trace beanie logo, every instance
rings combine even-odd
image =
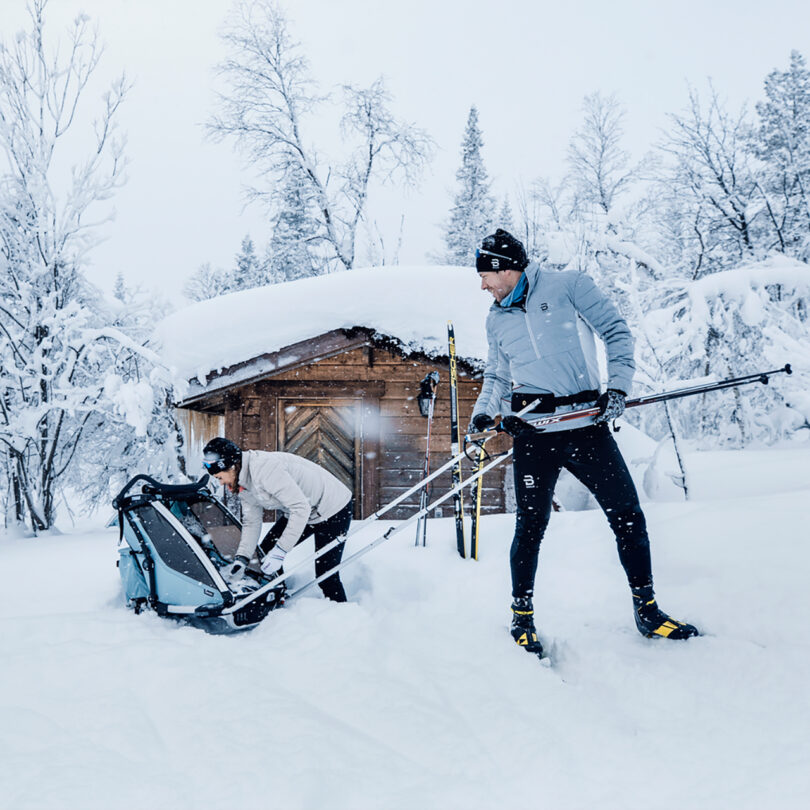
[[[499,263],[499,259],[492,256],[491,261],[491,265],[493,270],[499,270],[500,268]]]
[[[546,304],[545,302],[541,304],[540,309],[543,311],[547,311],[549,307],[547,303]]]

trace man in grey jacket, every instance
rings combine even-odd
[[[502,229],[485,238],[475,257],[482,288],[496,299],[487,317],[488,357],[481,391],[473,411],[471,427],[476,433],[494,427],[496,414],[504,415],[499,426],[514,438],[513,465],[517,500],[516,530],[510,553],[513,594],[511,633],[517,643],[536,655],[544,654],[534,624],[532,599],[539,549],[551,512],[553,491],[562,467],[569,470],[590,490],[605,513],[616,538],[619,557],[632,591],[636,625],[643,635],[681,640],[699,634],[695,626],[673,619],[658,608],[653,591],[649,541],[635,486],[607,424],[622,414],[634,373],[633,339],[628,326],[615,307],[586,274],[575,272],[547,272],[529,260],[521,242]],[[515,414],[532,404],[531,414],[557,413],[596,403],[602,412],[591,422],[573,419],[540,432]],[[595,335],[605,342],[608,377],[606,392],[600,394]]]
[[[242,512],[242,529],[240,542],[232,563],[222,570],[227,581],[239,581],[258,547],[261,554],[261,571],[271,577],[280,570],[287,553],[300,542],[313,534],[316,552],[347,533],[352,518],[353,502],[351,491],[333,475],[315,463],[291,453],[242,450],[233,442],[219,436],[207,444],[203,452],[203,463],[207,470],[234,493],[239,493]],[[314,561],[316,576],[320,576],[340,563],[345,544],[341,543]],[[346,595],[337,573],[319,583],[325,596],[333,601],[346,602]],[[281,511],[282,515],[259,543],[264,509]]]

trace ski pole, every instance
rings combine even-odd
[[[335,574],[351,563],[388,539],[406,528],[414,522],[429,513],[446,500],[454,496],[464,488],[478,479],[487,471],[500,464],[512,455],[513,451],[512,448],[491,460],[488,464],[475,472],[466,479],[460,482],[434,501],[408,518],[398,525],[390,527],[387,531],[343,560],[337,565],[300,587],[289,595],[290,599],[298,596],[323,580]]]
[[[716,382],[687,387],[645,396],[629,400],[625,403],[625,409],[666,401],[758,382],[764,384],[768,384],[770,376],[781,373],[792,374],[791,364],[786,364],[783,368],[723,380]],[[592,406],[588,408],[575,410],[555,415],[541,416],[534,418],[527,418],[527,422],[538,431],[542,431],[546,426],[576,420],[592,418],[598,415],[601,410],[597,407]],[[489,431],[470,435],[466,438],[472,441],[485,441],[490,438]]]
[[[327,553],[372,522],[424,487],[461,460],[465,453],[462,452],[449,460],[422,481],[397,497],[363,520],[354,523],[346,536],[336,539],[255,591],[243,600],[226,609],[222,613],[231,613],[238,607],[256,599],[314,560]],[[771,376],[781,373],[792,374],[791,364],[786,364],[783,368],[765,372],[761,372],[702,385],[692,386],[629,400],[626,404],[626,409],[659,402],[757,382],[767,384]],[[528,420],[538,431],[551,424],[595,417],[599,412],[599,408],[591,407],[554,415],[544,416]],[[465,438],[474,442],[485,442],[497,435],[498,429],[494,428],[477,434],[470,434]],[[522,417],[534,407],[534,403],[530,403],[517,414]]]
[[[424,377],[420,385],[420,392],[417,399],[421,414],[427,418],[427,428],[426,447],[423,474],[423,480],[429,475],[430,461],[430,448],[431,432],[436,396],[436,390],[439,380],[439,374],[436,370]],[[426,546],[426,539],[427,521],[417,522],[415,542],[415,546],[419,546],[421,528],[422,547]],[[420,508],[424,507],[427,502],[428,486],[421,489],[420,502]]]
[[[503,454],[493,459],[489,464],[482,466],[472,475],[452,488],[439,498],[397,526],[391,527],[388,531],[347,558],[338,565],[291,593],[290,598],[297,596],[324,579],[330,576],[431,511],[443,502],[471,483],[479,479],[485,472],[501,463],[513,454],[511,448]],[[792,374],[792,369],[789,363],[782,368],[719,381],[636,398],[626,403],[626,408],[639,406],[757,382],[768,384],[770,376],[781,373]],[[596,416],[601,409],[595,407],[565,413],[558,416],[550,416],[527,420],[536,428],[559,422]],[[474,441],[486,441],[494,435],[492,430],[466,437]],[[530,404],[517,415],[522,415],[530,410],[534,404]]]
[[[300,561],[232,606],[223,610],[223,614],[229,614],[248,603],[254,601],[284,581],[290,576],[329,552],[348,539],[367,525],[375,521],[415,493],[426,487],[431,482],[458,463],[467,455],[464,451],[450,459],[421,481],[395,498],[367,517],[359,521],[353,521],[349,532],[344,536],[337,538]],[[494,428],[478,435],[476,440],[480,443],[485,442],[499,434]],[[523,416],[534,407],[534,403],[530,403],[518,412],[517,416]]]
[[[419,491],[428,484],[466,457],[466,453],[462,451],[451,458],[424,479],[383,506],[375,512],[357,523],[353,523],[348,536],[350,536],[361,529],[367,524],[373,522],[415,493]],[[483,432],[465,437],[476,442],[486,442],[498,435],[502,432],[493,428]],[[534,403],[530,403],[515,415],[523,416],[534,407]]]
[[[421,489],[460,460],[462,454],[457,458],[452,458],[422,481],[382,507],[371,515],[359,521],[353,521],[349,532],[344,536],[337,538],[300,561],[253,592],[235,605],[225,609],[222,613],[231,613],[248,602],[253,601],[284,581],[290,576],[330,551],[372,522]],[[494,430],[487,438],[491,438],[496,434]]]

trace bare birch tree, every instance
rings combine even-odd
[[[569,178],[574,197],[573,204],[574,210],[590,205],[605,214],[609,214],[617,200],[637,176],[637,171],[630,167],[630,156],[622,147],[624,110],[616,98],[595,93],[585,97],[583,104],[584,118],[582,124],[571,140],[568,153]]]
[[[407,186],[413,185],[433,153],[433,141],[423,130],[394,118],[390,110],[391,99],[380,78],[367,88],[343,86],[341,128],[351,150],[348,159],[329,161],[309,141],[305,133],[308,116],[323,109],[328,97],[319,94],[309,74],[309,67],[300,45],[292,38],[285,15],[273,0],[239,0],[222,35],[230,53],[218,69],[226,88],[219,96],[217,113],[209,122],[209,132],[217,139],[232,138],[260,179],[249,193],[272,206],[276,198],[273,191],[293,161],[300,166],[307,199],[312,199],[317,216],[311,242],[325,249],[325,261],[351,269],[355,260],[358,226],[365,214],[371,180],[383,182],[401,180]]]
[[[693,278],[731,266],[743,259],[753,259],[759,253],[763,224],[761,199],[752,169],[748,147],[749,122],[745,108],[735,115],[729,112],[714,88],[710,86],[709,101],[704,104],[696,90],[690,88],[688,108],[682,113],[670,116],[671,126],[659,148],[669,157],[669,168],[662,180],[679,203],[679,215],[686,218],[692,230]]]

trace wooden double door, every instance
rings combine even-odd
[[[291,399],[280,399],[278,401],[278,449],[304,457],[323,467],[349,488],[354,493],[356,517],[360,514],[362,499],[362,410],[359,400],[334,401]]]

